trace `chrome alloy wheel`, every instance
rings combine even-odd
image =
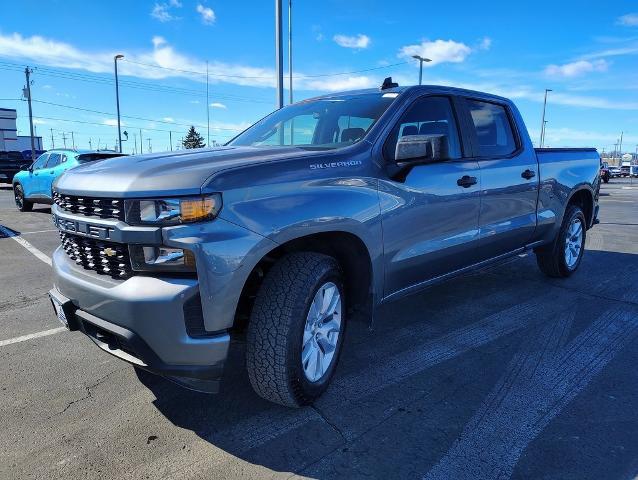
[[[301,361],[305,376],[311,382],[315,382],[321,379],[332,363],[336,349],[342,323],[341,308],[342,303],[339,288],[332,282],[326,282],[318,289],[310,306],[303,333]]]
[[[575,266],[579,258],[581,250],[583,247],[583,225],[581,219],[577,218],[574,218],[567,229],[564,251],[565,258],[565,262],[568,268],[571,269]]]

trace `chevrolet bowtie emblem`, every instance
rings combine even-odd
[[[117,253],[115,250],[109,247],[103,250],[103,252],[106,256],[111,257],[116,255]]]

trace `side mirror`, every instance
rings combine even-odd
[[[32,171],[31,165],[21,165],[20,168],[21,171]]]
[[[394,164],[387,165],[391,177],[399,180],[404,179],[411,167],[440,161],[449,158],[448,147],[448,140],[447,135],[441,134],[435,135],[406,135],[398,139],[395,150]]]
[[[395,150],[395,162],[400,165],[427,163],[433,159],[433,150],[431,141],[429,136],[415,135],[407,135],[398,139]]]

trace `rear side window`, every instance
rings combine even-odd
[[[50,155],[46,165],[47,168],[52,168],[56,166],[60,163],[61,159],[61,154],[55,153],[50,154]]]
[[[514,136],[507,111],[503,106],[491,103],[474,100],[467,100],[478,142],[479,150],[479,156],[484,157],[490,157],[505,156],[513,153],[517,148]]]

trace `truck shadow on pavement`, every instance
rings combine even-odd
[[[533,254],[452,281],[382,308],[373,331],[362,321],[350,323],[340,365],[329,391],[312,406],[291,410],[261,400],[251,389],[244,367],[244,344],[235,342],[219,395],[211,396],[190,391],[138,369],[138,379],[155,394],[154,406],[175,425],[190,430],[225,453],[223,462],[236,465],[235,473],[249,468],[244,461],[279,472],[293,472],[316,478],[423,478],[492,478],[497,471],[500,477],[541,478],[622,478],[638,473],[638,412],[635,407],[638,372],[625,366],[638,364],[638,255],[589,250],[578,273],[566,280],[547,279],[537,271]],[[219,456],[210,456],[187,468],[194,476],[219,469]]]

